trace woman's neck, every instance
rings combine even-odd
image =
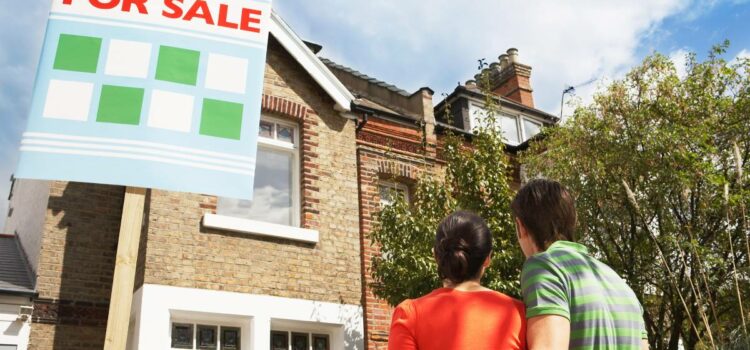
[[[476,291],[489,290],[481,285],[480,280],[469,280],[456,284],[451,281],[446,279],[447,280],[443,280],[443,287],[453,289],[460,291]]]

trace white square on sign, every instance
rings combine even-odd
[[[246,89],[248,63],[247,59],[217,54],[209,54],[206,76],[205,87],[211,89],[235,93],[244,94]]]
[[[119,40],[114,39],[110,41],[105,70],[105,74],[115,76],[139,78],[146,78],[148,77],[152,45],[147,43]]]
[[[51,80],[48,89],[43,114],[45,118],[61,119],[77,121],[87,121],[89,114],[94,86],[92,83],[56,80]]]
[[[153,90],[149,108],[147,125],[151,127],[171,130],[183,132],[190,132],[191,128],[194,105],[194,96],[176,93],[160,90]]]

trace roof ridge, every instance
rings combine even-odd
[[[345,72],[351,74],[360,79],[366,80],[375,85],[388,89],[388,90],[399,94],[405,97],[410,97],[412,94],[394,85],[378,79],[367,75],[350,67],[339,64],[327,58],[319,56],[319,58],[324,64],[328,66]]]

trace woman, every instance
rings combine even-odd
[[[424,350],[443,349],[525,349],[525,326],[524,303],[484,287],[479,283],[485,270],[490,264],[492,237],[488,227],[482,218],[470,212],[458,211],[448,216],[439,224],[433,249],[438,267],[438,273],[443,282],[443,287],[417,299],[404,301],[394,311],[389,339],[389,350],[418,349]]]

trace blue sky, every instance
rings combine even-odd
[[[532,81],[537,108],[559,115],[560,92],[567,85],[577,85],[592,80],[596,82],[579,88],[577,96],[586,102],[597,87],[621,76],[645,56],[655,51],[668,55],[678,63],[684,62],[684,54],[693,51],[703,58],[711,46],[729,38],[732,44],[726,59],[750,53],[750,0],[687,0],[619,1],[587,0],[565,1],[554,0],[540,1],[475,0],[470,2],[449,0],[386,0],[380,1],[348,0],[274,0],[275,8],[302,38],[323,45],[321,55],[410,91],[426,85],[436,91],[436,100],[476,73],[477,59],[484,58],[491,62],[510,47],[519,48],[521,61],[533,66]],[[50,2],[46,0],[7,1],[0,15],[0,230],[4,225],[10,176],[16,167],[18,145],[30,103],[30,97]]]

